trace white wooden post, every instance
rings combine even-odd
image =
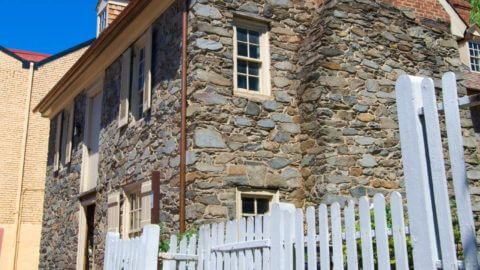
[[[422,82],[422,91],[424,111],[425,128],[428,147],[429,162],[431,173],[437,222],[439,231],[440,249],[442,261],[442,267],[444,270],[451,269],[458,269],[453,230],[449,200],[448,189],[446,178],[446,172],[444,164],[443,147],[440,128],[435,90],[433,80],[429,78],[425,78]],[[447,122],[447,126],[451,124]]]
[[[457,89],[457,83],[454,73],[451,72],[444,74],[442,81],[443,95],[443,103],[444,103],[449,152],[451,164],[457,211],[457,215],[459,220],[461,236],[464,253],[466,269],[479,269],[479,265],[477,255],[476,236],[472,211],[464,158],[464,153],[462,133],[460,122],[460,118]]]
[[[396,83],[397,114],[399,123],[401,148],[407,197],[407,202],[409,217],[413,250],[414,265],[415,269],[436,269],[436,263],[438,259],[434,226],[428,174],[425,147],[421,119],[420,121],[419,113],[422,107],[421,86],[422,78],[413,76],[401,75]]]

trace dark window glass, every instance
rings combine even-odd
[[[249,31],[249,41],[250,43],[259,44],[259,41],[260,33],[256,31]]]
[[[239,60],[238,63],[237,68],[238,66],[238,68],[237,72],[240,73],[247,74],[247,62],[245,61]]]
[[[248,35],[248,31],[244,29],[238,28],[237,29],[237,40],[240,41],[248,42],[247,35]]]
[[[269,210],[269,200],[267,199],[257,199],[257,214],[259,214],[259,215],[267,213]]]
[[[238,42],[238,53],[241,57],[242,56],[248,57],[248,47],[246,43]]]
[[[248,65],[249,71],[248,69],[248,74],[251,75],[253,75],[258,76],[259,74],[259,64],[257,63],[250,62]]]
[[[250,54],[250,58],[254,58],[256,59],[260,58],[260,49],[258,45],[250,45],[249,48]]]
[[[256,91],[260,90],[259,89],[259,81],[257,77],[249,77],[249,90]]]
[[[242,198],[242,212],[245,214],[255,214],[254,203],[254,199],[252,198]]]
[[[238,88],[246,89],[247,87],[247,77],[244,75],[238,75]]]

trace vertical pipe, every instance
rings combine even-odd
[[[179,193],[180,201],[179,217],[180,225],[180,232],[185,232],[186,227],[185,216],[185,203],[186,181],[186,146],[187,142],[186,137],[186,120],[187,98],[187,35],[188,25],[187,27],[188,19],[188,0],[179,0],[184,1],[184,5],[182,13],[182,73],[181,106],[181,131],[180,154],[180,195]]]
[[[30,61],[29,71],[29,75],[27,87],[27,93],[26,102],[24,123],[22,139],[21,157],[19,175],[17,192],[16,211],[15,223],[16,225],[16,231],[14,249],[14,264],[13,269],[16,270],[18,257],[20,236],[21,218],[22,209],[23,187],[24,178],[25,160],[26,151],[28,135],[28,131],[30,116],[31,98],[33,85],[34,67],[34,63]]]

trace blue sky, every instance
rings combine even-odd
[[[0,0],[0,46],[8,48],[12,48],[52,54],[57,53],[90,39],[95,37],[96,31],[96,16],[95,7],[98,0]]]

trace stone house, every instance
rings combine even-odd
[[[186,169],[186,220],[190,226],[216,219],[229,219],[268,212],[273,201],[291,202],[299,207],[325,202],[342,201],[364,195],[403,189],[402,172],[395,104],[394,83],[398,76],[405,73],[439,78],[446,71],[456,72],[465,94],[464,72],[475,75],[478,57],[475,40],[475,28],[468,25],[469,4],[459,0],[336,0],[324,1],[276,0],[236,1],[198,0],[189,4],[186,56],[188,67],[185,83],[187,92],[185,165]],[[163,0],[137,0],[129,3],[118,17],[104,26],[103,9],[98,8],[99,22],[103,21],[97,40],[34,109],[51,120],[42,235],[40,268],[91,269],[102,265],[106,231],[117,231],[124,237],[139,235],[144,224],[161,223],[164,232],[176,231],[180,222],[182,146],[182,17],[183,1]],[[476,135],[469,111],[462,111],[470,179],[477,179]],[[64,126],[71,127],[72,132],[62,132]]]
[[[89,41],[54,55],[50,55],[14,49],[8,49],[0,46],[0,104],[0,150],[2,154],[0,158],[0,226],[0,254],[0,269],[37,269],[39,260],[39,250],[42,221],[45,175],[49,128],[49,120],[44,118],[37,114],[33,114],[32,109],[40,100],[65,73],[88,47]]]

